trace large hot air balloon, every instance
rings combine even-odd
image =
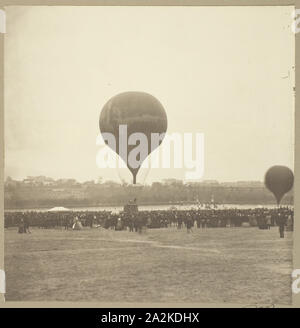
[[[114,135],[116,142],[116,149],[113,149],[124,161],[131,172],[133,176],[133,183],[136,184],[136,177],[141,165],[137,167],[131,164],[128,158],[129,153],[137,146],[135,145],[128,145],[128,138],[134,133],[142,133],[146,136],[148,143],[147,148],[144,152],[139,154],[139,162],[142,163],[151,152],[154,149],[161,144],[163,137],[156,146],[151,148],[151,134],[154,133],[164,134],[167,129],[167,115],[161,103],[156,98],[149,94],[142,92],[124,92],[112,97],[104,106],[100,115],[99,123],[101,134],[106,133],[110,133]],[[127,126],[127,135],[120,133],[120,126],[125,126]],[[126,152],[123,151],[124,141],[127,146]]]
[[[281,200],[284,195],[292,189],[294,181],[294,176],[292,171],[288,167],[284,166],[277,165],[272,167],[266,172],[265,177],[265,185],[274,195],[277,201],[278,206],[279,205]]]

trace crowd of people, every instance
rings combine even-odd
[[[178,229],[186,228],[189,233],[194,227],[204,229],[208,228],[227,227],[239,227],[246,223],[246,225],[257,226],[261,229],[268,229],[272,226],[278,225],[280,230],[280,236],[284,233],[285,226],[289,226],[290,231],[293,229],[293,209],[288,207],[281,207],[272,209],[263,208],[245,209],[212,209],[166,210],[136,211],[132,213],[125,211],[119,213],[115,213],[108,211],[73,211],[57,212],[27,211],[23,212],[19,211],[9,211],[5,212],[5,227],[19,227],[19,232],[30,232],[29,227],[36,227],[46,229],[56,228],[69,229],[74,228],[74,224],[80,222],[81,227],[101,227],[106,229],[123,230],[127,229],[131,231],[141,232],[143,228],[162,228],[175,227]]]

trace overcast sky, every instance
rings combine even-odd
[[[7,7],[7,31],[5,39],[5,175],[20,179],[30,175],[44,175],[56,178],[75,178],[80,181],[95,179],[100,176],[119,181],[116,170],[99,169],[96,165],[96,138],[99,132],[98,120],[102,108],[109,98],[121,92],[135,90],[148,92],[157,98],[164,106],[168,119],[168,132],[203,132],[205,137],[205,168],[203,178],[224,181],[249,180],[263,180],[264,173],[271,165],[282,164],[293,168],[294,126],[294,35],[290,28],[292,7],[72,7],[46,7]],[[147,178],[148,183],[166,178],[183,178],[185,169],[152,169]]]

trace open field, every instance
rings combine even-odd
[[[194,229],[193,233],[187,234],[185,229],[179,230],[173,228],[148,230],[146,234],[131,233],[127,231],[118,231],[99,229],[88,229],[76,231],[33,229],[31,234],[18,234],[16,229],[5,230],[5,267],[7,278],[6,301],[87,301],[110,302],[195,302],[266,303],[291,304],[292,237],[292,233],[287,231],[284,239],[279,238],[278,228],[274,227],[270,230],[260,230],[255,227],[242,227],[240,228],[228,228]]]

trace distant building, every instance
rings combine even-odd
[[[183,184],[183,181],[178,179],[172,178],[168,178],[170,179],[165,179],[164,178],[163,183],[167,185],[179,184]]]
[[[78,184],[78,182],[74,179],[60,179],[56,181],[56,184],[59,185],[66,185],[73,186]]]
[[[216,180],[203,180],[202,184],[206,184],[207,186],[207,184],[212,185],[219,185],[219,182]]]
[[[18,182],[18,181],[14,180],[10,177],[7,177],[4,184],[6,188],[7,187],[13,187],[17,186]]]
[[[28,176],[27,178],[23,180],[23,184],[24,183],[28,185],[36,185],[34,186],[43,185],[53,185],[55,182],[55,180],[51,178],[43,176]]]

